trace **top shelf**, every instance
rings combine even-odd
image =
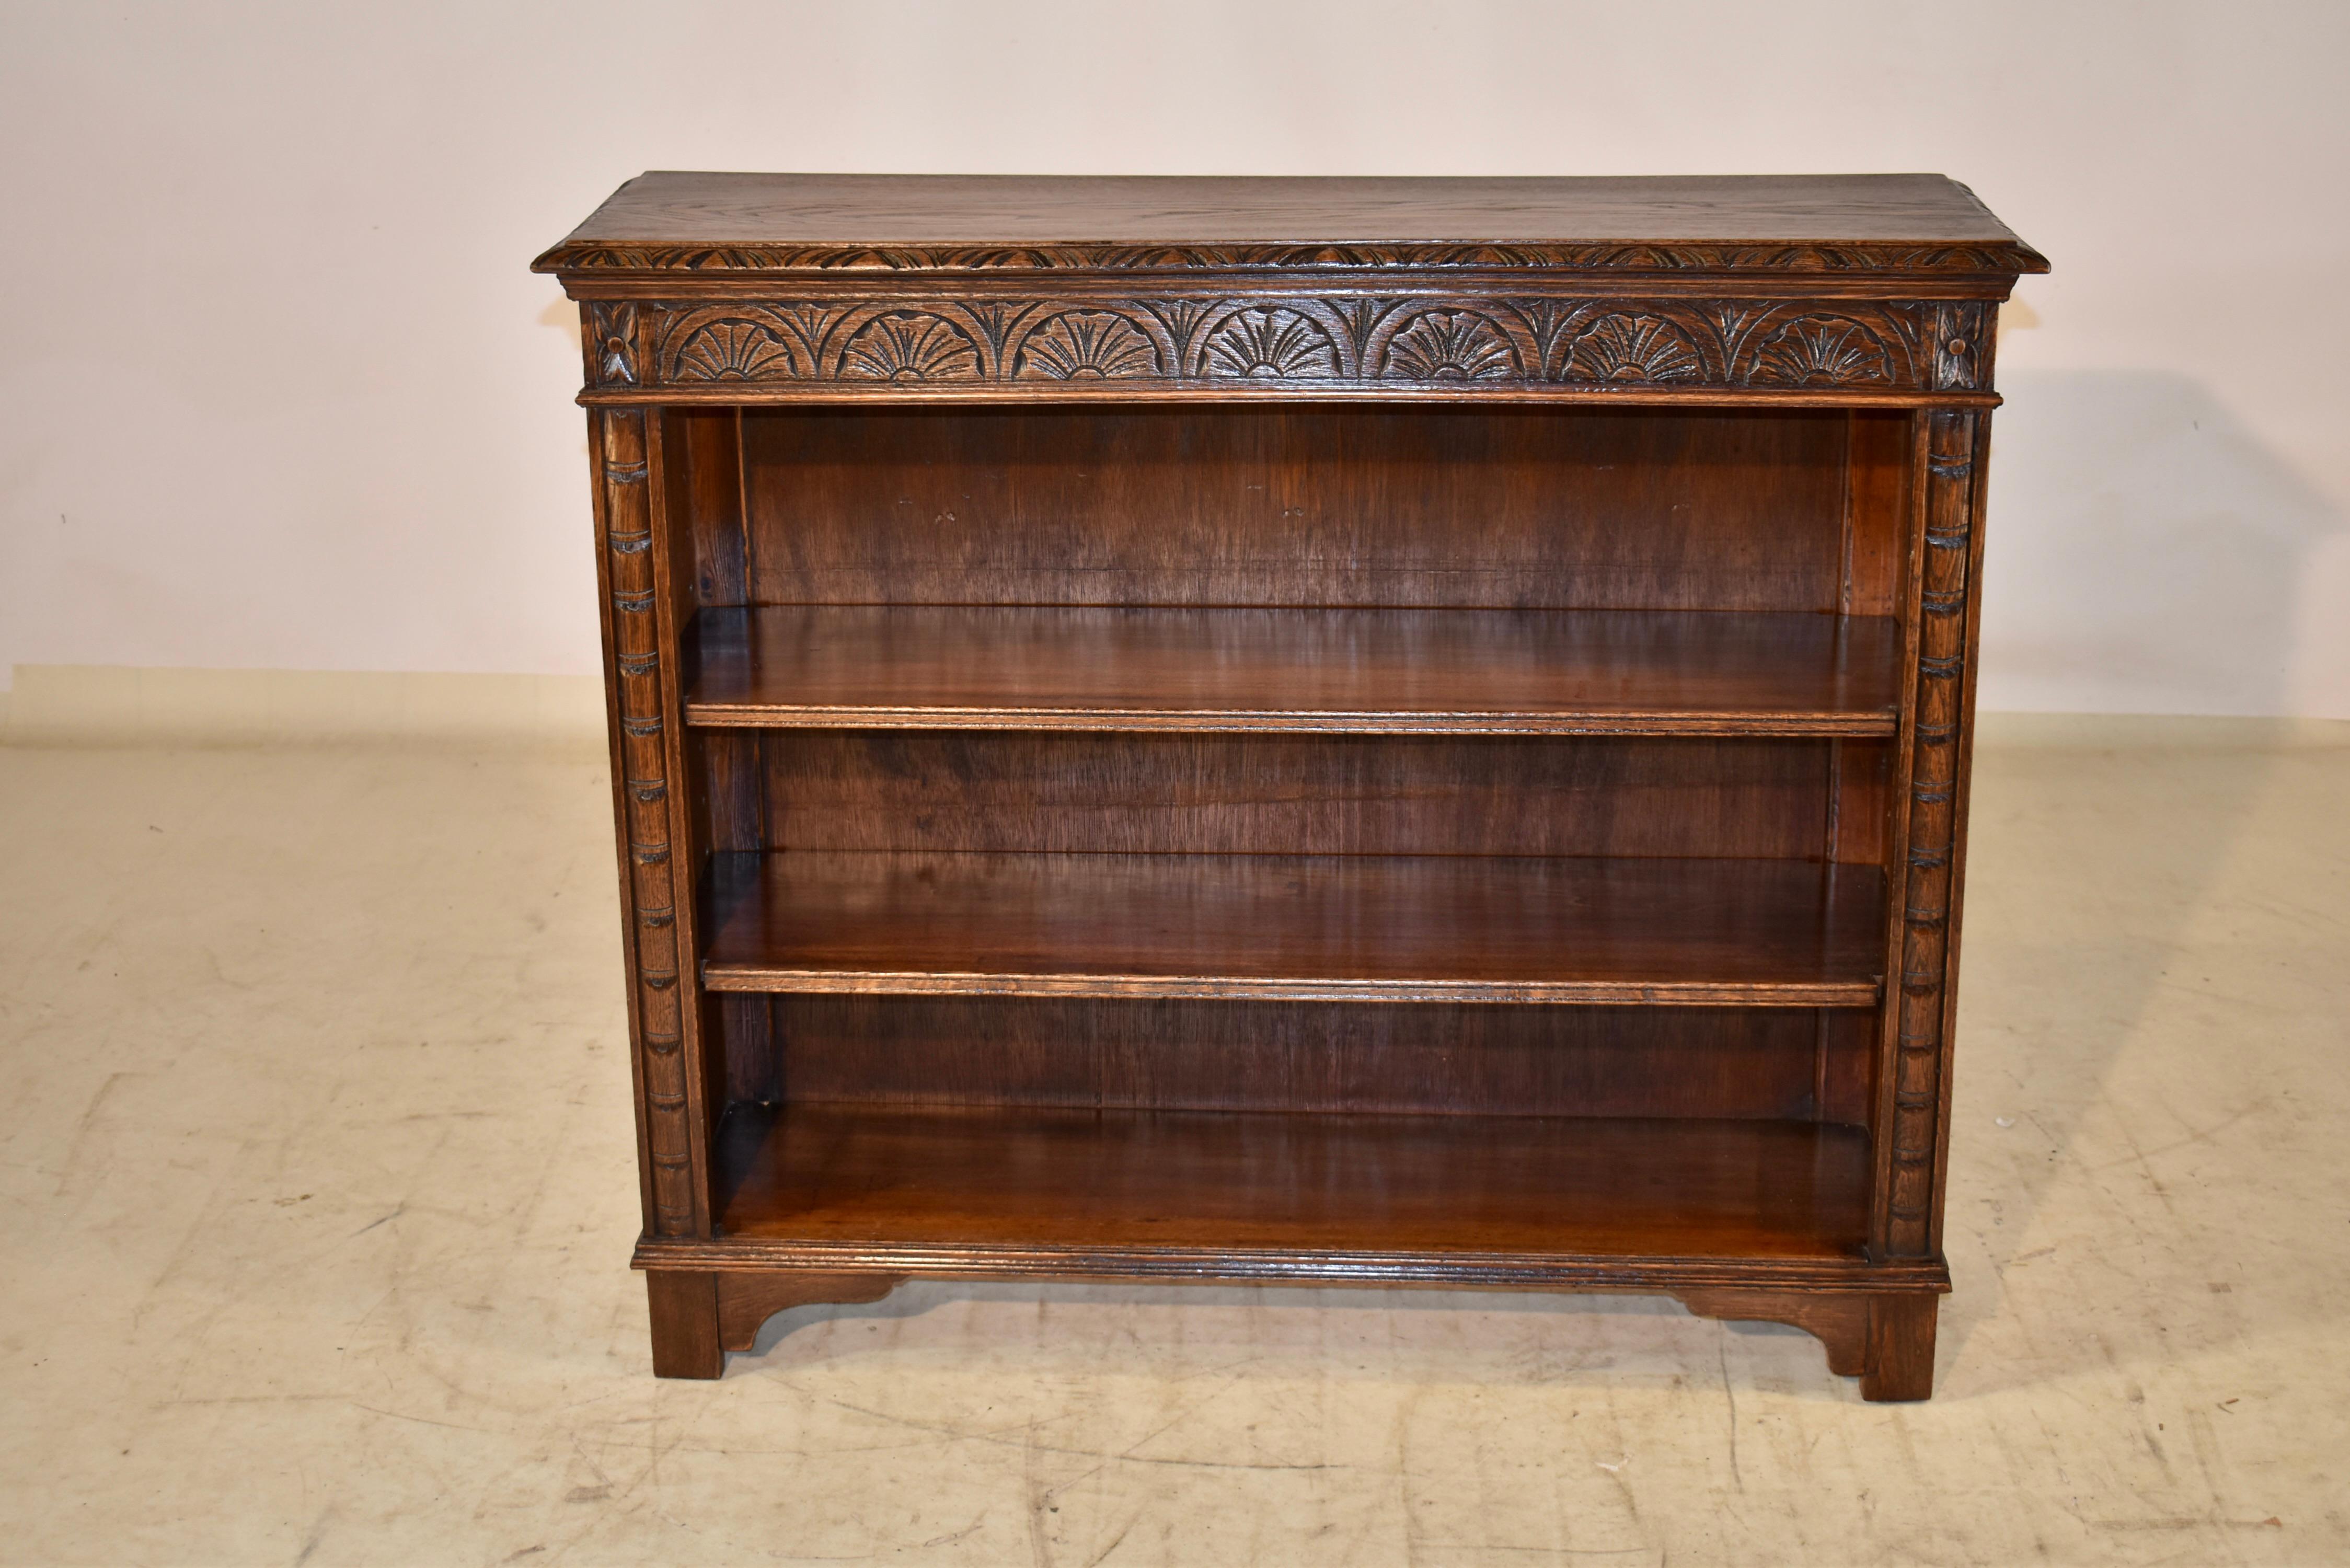
[[[939,272],[1184,271],[1206,267],[1307,269],[1419,266],[1602,272],[2040,272],[2047,265],[1964,186],[1936,173],[1769,176],[1470,177],[924,176],[658,171],[632,179],[534,266],[538,272]]]
[[[1028,729],[1112,731],[1818,736],[1890,736],[1897,727],[1899,624],[1888,618],[1715,612],[1412,609],[1170,609],[997,607],[776,607],[702,611],[689,634],[687,722],[702,727]]]

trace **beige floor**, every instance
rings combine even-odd
[[[550,752],[0,750],[0,1046],[6,1059],[0,1246],[0,1562],[36,1563],[2345,1563],[2350,1546],[2350,746],[2212,724],[2006,724],[1981,758],[1949,1228],[1955,1279],[1931,1405],[1871,1407],[1794,1331],[1719,1325],[1644,1300],[915,1285],[874,1306],[793,1313],[717,1384],[659,1384],[647,1373],[644,1295],[624,1263],[636,1224],[605,784],[599,762]]]

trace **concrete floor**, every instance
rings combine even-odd
[[[1980,760],[1939,1391],[1929,1406],[1866,1407],[1804,1334],[1696,1320],[1668,1303],[1601,1298],[915,1285],[876,1305],[794,1312],[713,1385],[650,1377],[642,1288],[624,1265],[637,1224],[605,777],[578,752],[0,750],[0,1036],[9,1092],[0,1108],[0,1562],[32,1563],[2345,1563],[2350,1552],[2350,743],[2206,722],[2000,723]]]

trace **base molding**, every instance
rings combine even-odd
[[[1722,1320],[1772,1322],[1799,1328],[1822,1341],[1832,1373],[1860,1379],[1862,1398],[1875,1402],[1922,1400],[1931,1397],[1939,1303],[1948,1284],[1929,1279],[1921,1288],[1906,1275],[1890,1288],[1795,1289],[1732,1285],[1600,1284],[1598,1293],[1669,1293],[1695,1315]],[[645,1267],[651,1317],[654,1371],[663,1377],[713,1378],[723,1375],[725,1353],[750,1351],[765,1322],[777,1313],[813,1303],[852,1304],[879,1301],[912,1275],[902,1272],[737,1266],[723,1270]],[[1203,1280],[1192,1282],[1311,1285],[1347,1282],[1298,1279]],[[1038,1279],[1039,1273],[957,1272],[959,1279]],[[1595,1291],[1582,1285],[1485,1285],[1483,1288]],[[1146,1275],[1128,1282],[1168,1283],[1166,1275]],[[1089,1273],[1066,1276],[1100,1282],[1115,1276]],[[1406,1282],[1440,1289],[1451,1282]]]
[[[1862,1398],[1874,1402],[1919,1401],[1931,1397],[1939,1293],[1921,1292],[1794,1293],[1756,1289],[1683,1290],[1673,1293],[1693,1314],[1722,1320],[1774,1322],[1801,1329],[1823,1342],[1831,1372],[1860,1379]]]
[[[1676,1292],[1675,1296],[1694,1315],[1720,1320],[1776,1323],[1801,1329],[1823,1342],[1831,1371],[1841,1376],[1861,1376],[1866,1370],[1871,1298],[1856,1294],[1803,1294],[1773,1291],[1725,1289]]]
[[[743,1352],[753,1348],[760,1328],[774,1314],[798,1306],[816,1303],[853,1304],[880,1301],[904,1281],[902,1276],[787,1272],[752,1273],[731,1272],[718,1276],[717,1314],[719,1342],[725,1351]]]
[[[760,1273],[773,1272],[999,1281],[1040,1280],[1244,1285],[1361,1286],[1680,1294],[1687,1290],[1762,1290],[1797,1293],[1946,1293],[1950,1286],[1947,1266],[1938,1256],[1873,1262],[1859,1257],[1698,1257],[1392,1251],[1345,1251],[1055,1243],[871,1244],[735,1236],[710,1239],[645,1237],[639,1241],[632,1262],[638,1270]]]

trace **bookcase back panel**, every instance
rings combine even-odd
[[[1495,1114],[1837,1119],[1859,1094],[1842,1086],[1865,1074],[1869,1017],[1786,1010],[1532,1007],[788,995],[772,999],[770,1053],[743,1052],[745,1073],[769,1075],[737,1083],[737,1098],[816,1102]]]
[[[1355,606],[1834,611],[1847,607],[1852,461],[1859,416],[1846,411],[1230,406],[743,410],[737,433],[702,421],[689,461],[723,471],[740,452],[740,490],[715,478],[690,480],[706,603],[810,603]]]
[[[729,758],[722,771],[739,779],[745,750],[756,750],[763,790],[755,803],[738,786],[736,821],[723,825],[712,841],[725,847],[837,850],[1822,857],[1837,749],[1823,740],[1189,735],[943,731],[776,731],[748,742],[725,735],[705,742]]]

